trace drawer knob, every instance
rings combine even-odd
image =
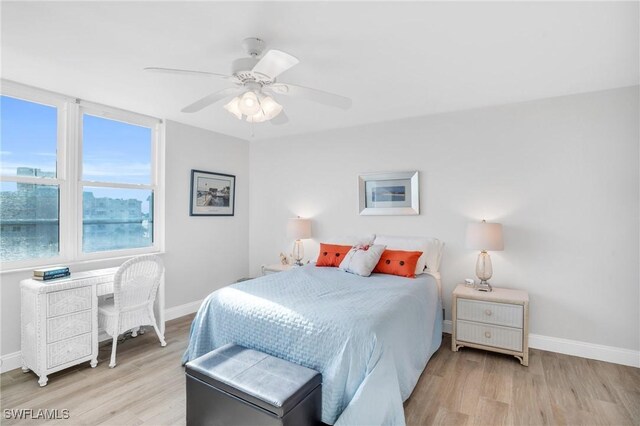
[[[485,312],[485,313],[487,316],[491,316],[492,315],[492,311],[490,309],[486,309]]]
[[[491,338],[491,332],[487,331],[484,333],[484,334],[486,338]]]

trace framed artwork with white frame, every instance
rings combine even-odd
[[[191,170],[191,191],[190,216],[234,216],[235,192],[235,183],[236,177],[232,175],[196,170]]]
[[[359,193],[359,215],[419,215],[419,171],[410,171],[408,172],[392,172],[363,174],[358,177]]]

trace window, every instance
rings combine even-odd
[[[60,224],[59,215],[60,181],[57,177],[57,158],[59,127],[59,108],[55,101],[50,104],[40,103],[2,95],[0,99],[0,135],[1,147],[0,154],[2,182],[0,184],[0,261],[5,262],[21,261],[27,259],[40,259],[53,258],[59,256]]]
[[[160,120],[29,88],[3,81],[3,92],[0,98],[1,137],[0,214],[0,257],[4,270],[53,263],[129,255],[161,250],[160,234],[162,191],[158,179],[161,156]]]
[[[154,189],[151,163],[154,134],[153,128],[92,115],[92,110],[82,108],[82,212],[82,249],[85,253],[146,247],[153,246],[153,199]]]

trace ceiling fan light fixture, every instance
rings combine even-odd
[[[235,97],[228,103],[224,106],[225,109],[232,114],[241,121],[243,115],[239,108],[240,97]]]
[[[260,111],[260,104],[257,95],[252,91],[248,91],[242,95],[239,100],[239,109],[241,113],[248,116],[252,116]]]
[[[271,96],[265,96],[260,99],[261,112],[263,112],[267,120],[271,120],[281,113],[283,109],[282,105],[278,104]]]
[[[239,119],[246,115],[246,121],[252,123],[258,123],[270,120],[279,115],[283,111],[283,106],[276,102],[271,96],[267,96],[261,93],[256,93],[252,91],[248,91],[242,95],[235,98],[225,105],[224,108]],[[257,109],[253,108],[253,101],[255,97]],[[255,113],[246,113],[255,110]],[[252,108],[245,108],[248,106]]]
[[[252,123],[260,123],[268,120],[268,119],[262,111],[259,111],[259,112],[253,115],[249,116],[246,117],[246,121]]]

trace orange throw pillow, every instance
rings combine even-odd
[[[415,271],[418,260],[423,252],[416,251],[385,250],[373,271],[374,273],[378,273],[396,275],[411,278],[415,278]]]
[[[340,264],[345,257],[347,253],[351,250],[352,246],[334,245],[320,243],[320,252],[315,266],[322,267],[339,267]]]

